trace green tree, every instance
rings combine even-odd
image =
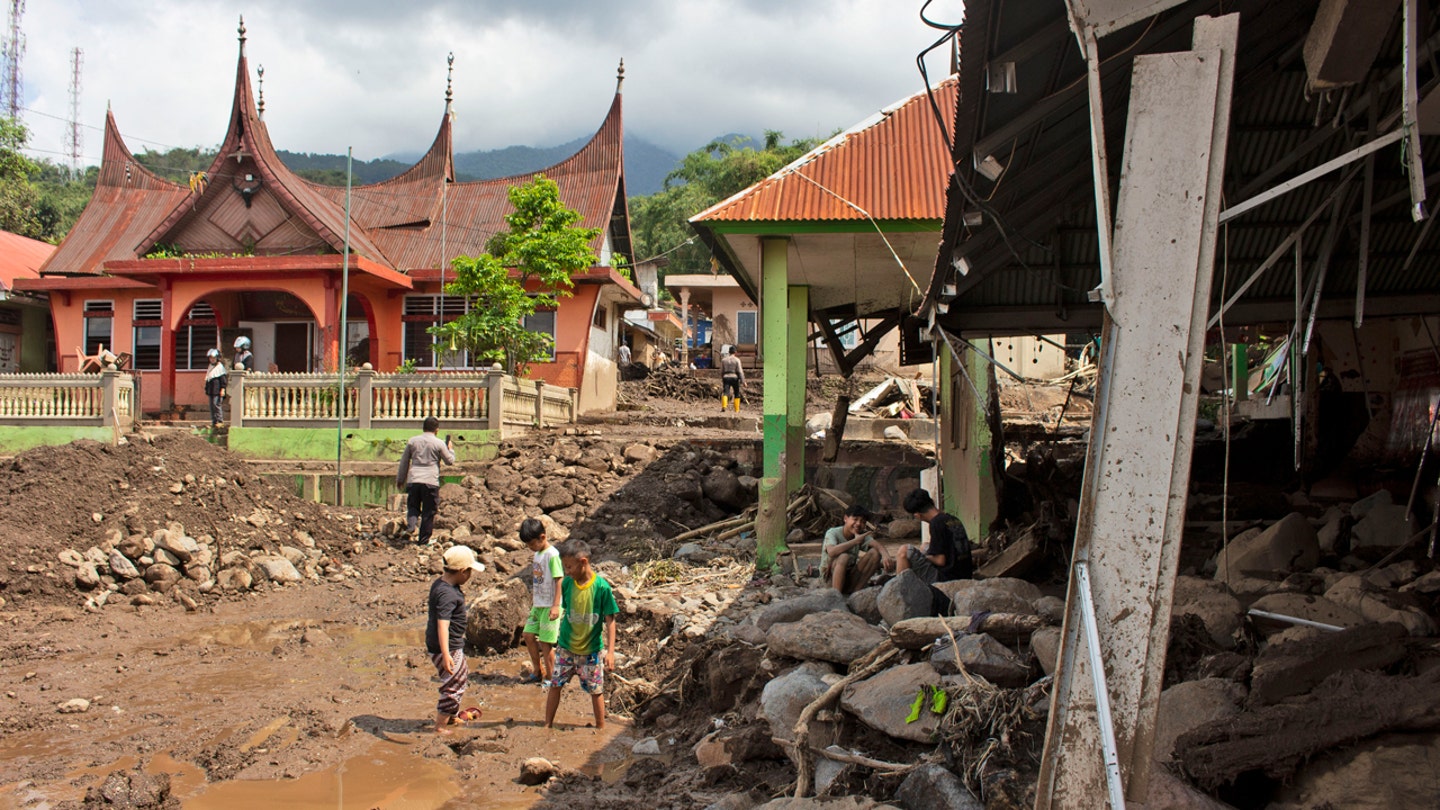
[[[188,185],[189,179],[193,172],[208,171],[219,149],[196,147],[188,148],[174,147],[164,151],[154,150],[148,147],[142,152],[134,155],[136,162],[163,178],[183,186]]]
[[[22,123],[10,118],[0,118],[0,229],[38,239],[41,230],[35,212],[38,195],[29,178],[32,173],[38,172],[38,165],[21,152],[28,139],[28,132]]]
[[[782,132],[766,130],[763,145],[758,149],[750,138],[718,139],[688,154],[666,178],[663,190],[652,195],[630,198],[631,226],[638,260],[664,254],[670,259],[668,273],[709,272],[711,264],[711,252],[697,239],[687,245],[683,244],[696,235],[687,223],[690,217],[769,176],[812,149],[819,143],[818,139],[795,139],[784,145]]]
[[[575,227],[582,216],[562,203],[557,184],[538,173],[530,183],[509,188],[508,197],[514,210],[506,218],[508,230],[495,235],[487,242],[487,252],[475,257],[458,257],[451,263],[455,280],[445,286],[446,294],[471,298],[471,309],[461,317],[430,329],[438,345],[467,350],[478,360],[502,362],[508,373],[523,373],[526,366],[550,352],[550,335],[529,331],[523,320],[541,308],[556,308],[559,299],[572,295],[572,275],[595,265],[599,260],[590,246],[600,229]]]
[[[38,173],[30,175],[39,197],[34,211],[40,233],[36,238],[57,242],[66,236],[93,195],[98,178],[98,167],[92,166],[87,168],[82,176],[73,179],[68,168],[48,161],[40,161]]]

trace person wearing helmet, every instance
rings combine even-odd
[[[254,371],[254,356],[251,350],[251,339],[245,335],[241,335],[235,339],[234,346],[236,353],[234,359],[235,365],[247,371]]]
[[[223,399],[226,394],[226,388],[228,380],[226,369],[218,349],[212,347],[207,353],[209,365],[204,384],[205,393],[209,398],[212,429],[220,426],[223,422]]]

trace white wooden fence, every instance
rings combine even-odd
[[[482,372],[447,372],[400,374],[381,374],[367,369],[345,375],[342,395],[341,377],[336,374],[277,374],[230,371],[229,391],[233,405],[232,424],[237,427],[333,427],[343,416],[344,424],[359,428],[414,427],[428,416],[435,416],[448,429],[486,429],[504,433],[507,426],[546,426],[574,422],[577,411],[576,390],[513,377],[497,368]]]
[[[41,374],[0,374],[0,425],[15,426],[46,425],[79,426],[113,426],[128,427],[134,424],[136,410],[135,381],[131,374],[113,370],[107,370],[99,373]]]

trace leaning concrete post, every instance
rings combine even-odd
[[[244,421],[245,399],[245,382],[248,372],[242,368],[228,371],[227,391],[230,397],[231,415],[230,422],[233,427],[243,427]]]
[[[544,410],[545,390],[546,384],[542,379],[535,382],[535,427],[541,428],[545,427]]]
[[[372,394],[375,372],[368,362],[357,373],[355,385],[355,392],[357,400],[357,411],[358,429],[369,429],[372,423],[373,415],[373,401]]]
[[[487,373],[486,379],[488,392],[487,399],[487,428],[495,433],[494,438],[498,440],[504,437],[504,396],[505,374],[500,364],[495,363]]]
[[[578,422],[578,410],[579,390],[575,388],[569,388],[570,398],[570,422],[574,423]]]

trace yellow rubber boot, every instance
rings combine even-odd
[[[737,397],[733,399],[733,409],[737,414],[740,410],[740,399],[741,398]]]
[[[722,411],[726,410],[729,406],[729,398],[723,394],[721,398],[722,406]]]

